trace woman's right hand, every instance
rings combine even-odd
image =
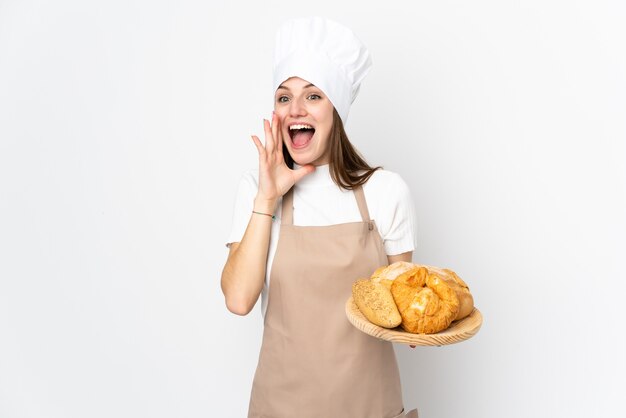
[[[262,290],[266,276],[267,260],[272,222],[265,216],[251,216],[250,220],[241,241],[237,243],[232,243],[227,261],[222,272],[221,287],[224,294],[227,308],[232,312],[239,315],[247,315],[254,307]],[[314,165],[309,165],[293,170],[288,167],[283,157],[283,143],[278,118],[273,114],[271,123],[264,119],[265,147],[257,136],[251,136],[259,152],[259,187],[254,204],[254,210],[267,214],[273,214],[278,198],[285,194],[295,183],[315,169]]]
[[[283,137],[278,118],[273,111],[271,125],[268,120],[263,120],[264,124],[265,138],[265,147],[261,142],[257,136],[253,135],[252,138],[256,146],[259,153],[259,188],[257,196],[255,200],[255,209],[273,212],[277,201],[283,195],[298,181],[315,170],[314,166],[310,164],[295,170],[289,168],[284,160],[283,151]]]

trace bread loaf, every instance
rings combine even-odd
[[[466,317],[471,314],[474,309],[474,302],[473,297],[466,283],[457,276],[452,270],[444,269],[454,280],[452,287],[456,293],[460,303],[460,308],[455,321]]]
[[[447,328],[456,317],[459,310],[459,301],[455,291],[445,281],[435,274],[430,274],[427,268],[422,266],[413,268],[397,277],[393,282],[391,288],[391,293],[402,318],[401,326],[407,331],[413,333],[423,333],[427,334],[439,332]]]
[[[474,310],[474,303],[472,294],[471,294],[468,286],[454,271],[431,266],[427,266],[415,265],[419,267],[426,267],[431,274],[434,274],[445,280],[448,285],[454,290],[459,300],[460,308],[454,320],[458,320],[467,317]]]
[[[371,280],[375,282],[379,282],[383,284],[388,288],[391,289],[391,284],[396,277],[405,272],[415,267],[413,263],[401,261],[385,266],[380,267],[371,275]]]
[[[361,279],[353,283],[352,290],[354,300],[360,310],[369,321],[379,326],[387,328],[393,328],[399,326],[402,320],[395,303],[390,290],[383,284],[366,279]]]

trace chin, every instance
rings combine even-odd
[[[310,164],[314,161],[313,160],[304,158],[293,158],[294,163],[298,164],[299,166],[303,166],[309,164]]]
[[[293,161],[297,164],[301,166],[303,165],[310,164],[313,160],[314,162],[314,158],[312,157],[307,153],[299,153],[295,152],[292,150],[288,149],[288,151]]]
[[[311,155],[302,154],[298,155],[291,154],[294,162],[301,166],[309,164],[318,164],[319,160],[323,159],[322,158],[321,156],[315,155],[311,156]]]

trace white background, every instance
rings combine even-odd
[[[256,152],[249,134],[262,134],[262,119],[272,111],[271,59],[275,29],[287,18],[316,14],[330,17],[352,28],[370,49],[374,65],[351,112],[347,133],[369,161],[401,174],[411,188],[417,210],[419,245],[413,260],[455,269],[469,284],[486,321],[477,336],[461,344],[439,348],[397,347],[406,408],[419,407],[421,417],[624,417],[626,410],[622,398],[626,384],[624,314],[626,226],[626,5],[619,1],[393,1],[239,2],[123,0],[109,2],[0,0],[0,418],[52,417],[244,417],[263,330],[258,306],[246,317],[233,316],[225,308],[219,285],[236,186],[243,171],[256,166]]]

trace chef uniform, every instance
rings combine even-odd
[[[344,311],[345,302],[351,294],[351,285],[358,278],[367,277],[378,267],[388,263],[382,239],[375,223],[370,217],[362,187],[353,190],[362,221],[323,226],[294,226],[293,188],[283,196],[278,243],[271,269],[267,311],[265,315],[263,341],[253,384],[248,414],[248,418],[382,418],[417,417],[417,410],[404,413],[399,373],[392,344],[364,334],[349,324]],[[274,90],[286,79],[296,76],[313,83],[326,94],[345,123],[350,105],[356,96],[361,81],[369,70],[371,63],[368,51],[349,29],[321,17],[290,20],[279,29],[276,43],[274,73]]]

